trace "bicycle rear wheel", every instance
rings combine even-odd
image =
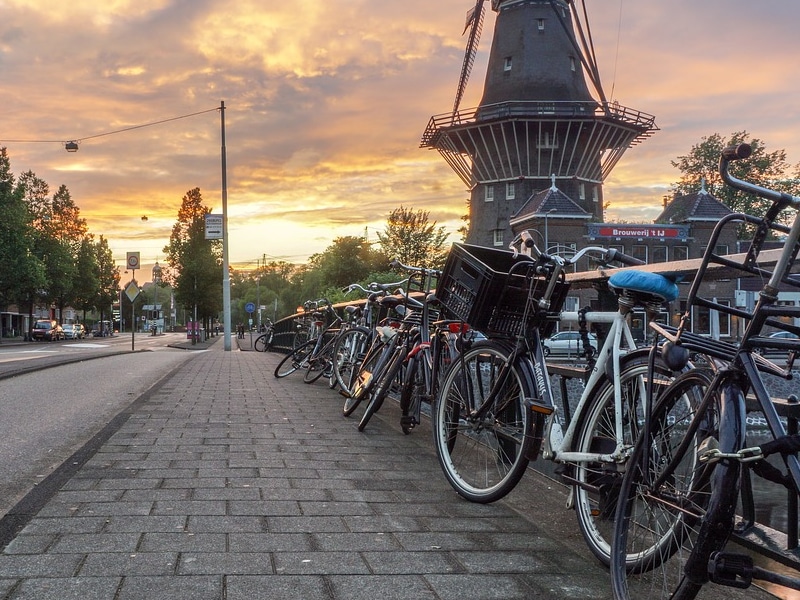
[[[589,393],[589,400],[581,414],[575,416],[579,419],[573,449],[578,452],[612,454],[616,449],[616,429],[617,409],[615,379],[619,380],[621,416],[624,438],[623,442],[628,450],[633,448],[644,420],[644,402],[646,398],[648,381],[648,352],[641,351],[627,355],[621,360],[618,377],[601,379]],[[610,561],[611,548],[614,532],[614,518],[622,478],[625,471],[625,463],[599,462],[581,462],[570,465],[568,472],[576,483],[572,489],[575,510],[581,532],[587,545],[596,557],[607,566]],[[657,355],[653,383],[653,404],[673,378],[673,374]]]
[[[432,427],[437,457],[447,480],[461,496],[473,502],[482,503],[494,502],[509,493],[517,484],[527,468],[532,444],[533,421],[532,411],[527,408],[525,399],[536,395],[529,391],[518,365],[511,365],[505,381],[488,410],[479,420],[470,414],[487,399],[498,380],[509,353],[507,349],[492,342],[482,342],[475,345],[452,364],[446,375],[439,395],[432,411]]]
[[[707,576],[707,564],[710,553],[723,545],[733,526],[733,513],[738,492],[739,463],[710,465],[699,460],[698,450],[706,439],[719,437],[721,400],[717,391],[708,392],[711,380],[708,373],[702,370],[693,370],[678,376],[664,393],[652,412],[649,436],[640,436],[622,482],[617,510],[611,561],[611,569],[614,597],[618,600],[630,600],[643,597],[688,600],[695,598]],[[709,529],[709,514],[719,513],[717,496],[728,506],[729,513],[725,518],[730,525],[721,538],[716,538],[712,549],[702,539],[711,537],[701,531]],[[685,569],[692,564],[699,565],[700,569],[687,578]]]
[[[282,359],[274,371],[274,376],[277,378],[285,377],[294,372],[298,369],[304,366],[306,360],[313,350],[315,340],[311,340],[295,349]]]

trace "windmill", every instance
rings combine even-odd
[[[556,184],[594,220],[602,220],[602,183],[627,149],[657,131],[654,116],[608,101],[602,87],[585,6],[577,7],[574,0],[491,0],[491,9],[497,13],[482,98],[477,108],[461,109],[461,104],[479,47],[486,0],[478,0],[467,13],[466,26],[467,41],[452,112],[432,116],[420,142],[422,147],[436,149],[471,191],[469,243],[496,245],[504,229],[510,233],[509,218],[535,193]]]

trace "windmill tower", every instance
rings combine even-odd
[[[465,31],[469,36],[452,112],[431,117],[420,146],[437,149],[470,190],[470,226],[466,242],[485,246],[506,245],[511,239],[510,218],[536,193],[555,185],[594,220],[602,221],[603,205],[602,183],[627,149],[657,131],[653,116],[607,101],[601,85],[584,8],[582,20],[573,0],[491,0],[491,8],[497,13],[482,99],[477,109],[459,108],[476,55],[484,20],[485,0],[479,0],[467,14]],[[551,208],[544,216],[557,217]]]

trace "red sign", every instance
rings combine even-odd
[[[602,226],[597,229],[600,236],[611,237],[660,238],[673,238],[680,237],[682,233],[681,229],[666,227],[656,227],[636,225],[632,226]]]

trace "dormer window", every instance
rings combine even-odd
[[[507,71],[511,71],[512,67],[512,57],[509,56],[504,58],[504,71],[509,72]]]

